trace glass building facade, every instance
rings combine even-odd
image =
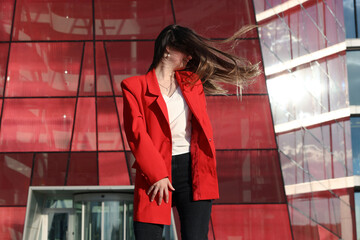
[[[60,223],[65,222],[64,213],[82,215],[83,222],[111,225],[117,229],[115,235],[92,230],[96,239],[133,239],[132,235],[115,226],[125,214],[127,208],[115,201],[119,195],[112,193],[111,186],[132,186],[134,173],[131,167],[134,160],[126,141],[123,126],[121,81],[127,77],[146,73],[152,59],[154,40],[163,27],[175,23],[189,27],[209,38],[220,40],[230,36],[244,25],[259,24],[259,29],[248,32],[232,51],[254,63],[260,62],[262,73],[251,86],[245,89],[240,100],[236,95],[236,89],[229,86],[229,96],[207,96],[207,109],[214,129],[220,192],[220,199],[214,201],[210,226],[209,239],[324,240],[357,239],[357,226],[360,222],[360,195],[356,192],[360,184],[360,151],[359,88],[359,52],[360,0],[160,0],[0,0],[0,223],[0,240],[24,239],[25,215],[41,214],[47,216],[44,221],[57,218]],[[56,226],[36,235],[36,239],[81,239],[80,230],[69,223],[66,231]],[[93,196],[95,204],[90,204],[92,197],[83,193],[97,187],[106,187],[110,193],[108,201],[102,200],[102,195]],[[35,193],[28,198],[30,188],[42,188],[52,199],[41,202]],[[46,212],[36,209],[34,202],[47,207]],[[106,209],[107,221],[100,217],[102,209]],[[38,220],[27,216],[27,223]],[[174,221],[178,226],[177,215],[174,211]],[[69,187],[66,197],[61,191]],[[171,234],[170,239],[180,239]],[[68,237],[75,231],[73,238]]]

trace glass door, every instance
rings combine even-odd
[[[75,196],[74,201],[74,206],[76,214],[75,234],[76,239],[83,240],[107,240],[130,239],[134,239],[132,225],[132,214],[133,210],[132,195],[128,194],[121,194],[110,193],[106,194],[80,194]]]
[[[41,239],[52,240],[74,240],[74,231],[73,227],[74,225],[74,211],[71,209],[45,209],[45,215],[43,233],[44,237]]]

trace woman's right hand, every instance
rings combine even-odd
[[[159,193],[158,204],[160,207],[163,198],[165,194],[165,202],[168,203],[169,199],[169,189],[173,191],[175,190],[172,185],[168,178],[166,177],[156,182],[148,189],[147,194],[148,195],[152,194],[151,195],[150,199],[151,203],[155,198],[158,193]]]

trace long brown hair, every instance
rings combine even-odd
[[[242,88],[252,82],[255,77],[260,74],[259,67],[259,63],[253,64],[248,61],[233,54],[228,53],[218,49],[215,45],[215,41],[197,34],[192,29],[174,24],[175,25],[170,25],[163,29],[155,41],[154,54],[153,60],[150,66],[149,71],[157,66],[162,59],[166,51],[166,47],[174,48],[175,49],[191,56],[192,58],[188,63],[185,70],[193,72],[197,74],[201,80],[206,94],[226,94],[227,91],[224,89],[221,83],[226,83],[238,86],[239,93],[240,95]],[[246,26],[242,28],[231,37],[225,40],[220,42],[221,43],[233,42],[240,36],[256,27],[254,26]]]

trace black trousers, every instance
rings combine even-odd
[[[172,159],[172,184],[175,189],[172,199],[172,205],[176,207],[178,211],[180,219],[182,240],[207,240],[208,228],[210,219],[212,203],[212,200],[192,201],[192,189],[191,166],[191,158],[190,153],[185,153],[187,154],[175,155]],[[162,240],[163,225],[139,222],[134,222],[134,228],[136,240]]]

